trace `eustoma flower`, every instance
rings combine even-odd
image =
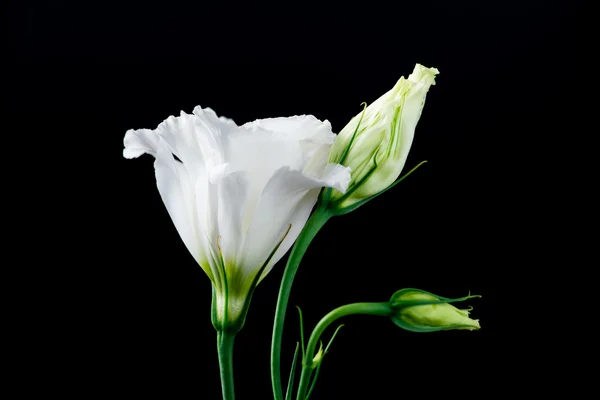
[[[418,63],[407,80],[402,76],[393,88],[367,107],[363,112],[355,116],[340,132],[336,139],[329,158],[330,162],[342,164],[351,168],[352,176],[348,191],[345,195],[334,190],[330,200],[341,209],[352,209],[389,187],[399,176],[405,164],[424,105],[426,96],[430,86],[435,84],[434,77],[440,72],[435,68],[426,68]]]
[[[181,113],[179,117],[170,117],[153,130],[145,129],[129,130],[124,137],[124,158],[134,158],[146,153],[156,157],[154,165],[158,190],[178,232],[189,251],[211,280],[214,288],[213,309],[213,323],[218,330],[226,329],[237,332],[243,324],[253,290],[291,246],[306,223],[322,187],[330,187],[342,192],[346,191],[350,178],[349,168],[327,162],[330,148],[335,138],[328,121],[322,122],[312,116],[299,116],[258,120],[238,126],[231,120],[217,116],[213,110],[196,107],[192,114]]]

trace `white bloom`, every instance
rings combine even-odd
[[[350,167],[352,171],[352,177],[347,196],[341,202],[340,206],[344,208],[372,196],[385,189],[398,178],[404,166],[413,140],[416,126],[422,111],[427,93],[431,85],[435,84],[435,76],[440,72],[436,69],[424,67],[418,63],[407,80],[402,76],[393,88],[367,107],[364,112],[357,115],[342,130],[337,137],[329,158],[330,162]],[[341,193],[333,191],[332,200],[344,198]]]
[[[154,130],[144,129],[127,131],[124,140],[124,158],[135,158],[145,153],[155,156],[155,168],[158,190],[175,226],[187,248],[212,281],[215,291],[217,320],[225,324],[243,323],[250,293],[292,245],[308,219],[322,187],[331,187],[343,192],[347,189],[350,178],[349,168],[327,163],[330,148],[335,138],[328,121],[322,122],[312,116],[299,116],[257,120],[238,127],[232,120],[217,116],[213,110],[196,107],[192,114],[181,113],[179,117],[169,117]]]

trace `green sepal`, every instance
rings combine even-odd
[[[354,210],[391,189],[401,182],[427,161],[424,160],[411,169],[411,170],[391,184],[391,185],[375,194],[359,201],[347,207],[341,208],[336,208],[335,205],[331,208],[333,214],[337,216],[346,214]],[[341,199],[335,202],[340,205],[341,203],[348,198],[351,193],[346,193]],[[376,162],[374,159],[375,164],[374,168],[366,175],[366,179],[374,172],[377,166]],[[359,184],[355,185],[355,189],[361,185]]]
[[[363,105],[363,110],[360,116],[358,123],[352,136],[341,157],[339,161],[332,160],[339,164],[344,165],[344,163],[357,135],[359,129],[362,122],[363,117],[366,110],[367,104],[368,103],[364,102],[360,104]]]
[[[273,257],[291,230],[293,224],[289,224],[288,228],[282,237],[275,246],[267,258],[250,283],[243,306],[236,319],[232,319],[229,315],[229,293],[231,289],[227,282],[227,275],[225,272],[224,262],[222,258],[222,254],[219,252],[221,259],[221,264],[223,267],[223,278],[224,282],[222,292],[224,308],[222,318],[218,317],[217,303],[215,287],[213,283],[211,320],[213,325],[217,331],[226,331],[234,333],[238,333],[243,328],[254,291],[256,288],[262,274]]]
[[[398,291],[393,294],[390,300],[391,307],[401,306],[405,304],[413,305],[424,305],[437,304],[459,302],[467,300],[473,298],[481,298],[481,295],[468,295],[463,297],[451,299],[452,298],[446,298],[420,289],[410,288],[406,288]],[[438,298],[438,301],[430,300],[395,300],[399,297],[404,294],[411,292],[415,292],[420,293]]]

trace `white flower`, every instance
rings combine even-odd
[[[213,110],[196,107],[192,114],[181,113],[179,117],[170,117],[154,130],[144,129],[127,131],[124,140],[124,158],[135,158],[145,153],[155,156],[155,168],[158,190],[175,226],[187,248],[212,281],[216,300],[215,310],[218,323],[228,325],[243,324],[252,291],[291,246],[306,223],[322,187],[331,187],[343,192],[347,189],[350,178],[349,168],[327,163],[330,148],[335,138],[328,121],[322,122],[312,116],[299,116],[257,120],[238,127],[232,120],[217,116]]]
[[[416,126],[422,111],[427,93],[431,85],[435,84],[434,77],[440,72],[436,69],[424,67],[418,63],[407,80],[402,76],[393,88],[367,107],[364,111],[353,118],[342,130],[337,137],[329,158],[330,162],[350,167],[352,171],[352,177],[347,196],[332,190],[332,201],[338,200],[343,209],[374,195],[390,186],[399,176],[404,166],[413,140]]]

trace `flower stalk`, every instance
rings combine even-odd
[[[233,351],[234,341],[236,333],[227,330],[217,331],[217,343],[221,383],[223,400],[234,400],[235,398],[234,382],[233,363]]]
[[[305,400],[309,398],[310,394],[311,378],[313,383],[317,375],[312,373],[318,368],[323,358],[327,351],[327,348],[323,353],[321,350],[315,354],[315,351],[322,335],[327,328],[333,323],[339,319],[348,315],[361,314],[389,317],[393,315],[393,310],[389,302],[381,303],[356,303],[342,306],[330,312],[317,324],[312,333],[308,342],[304,359],[302,365],[302,370],[297,395],[297,400]]]
[[[293,282],[301,260],[310,244],[317,233],[331,217],[332,215],[324,203],[320,203],[315,211],[307,222],[295,243],[289,256],[282,280],[276,307],[271,347],[271,377],[273,394],[275,400],[283,400],[283,395],[281,377],[281,364],[280,359],[282,338],[286,312]]]

